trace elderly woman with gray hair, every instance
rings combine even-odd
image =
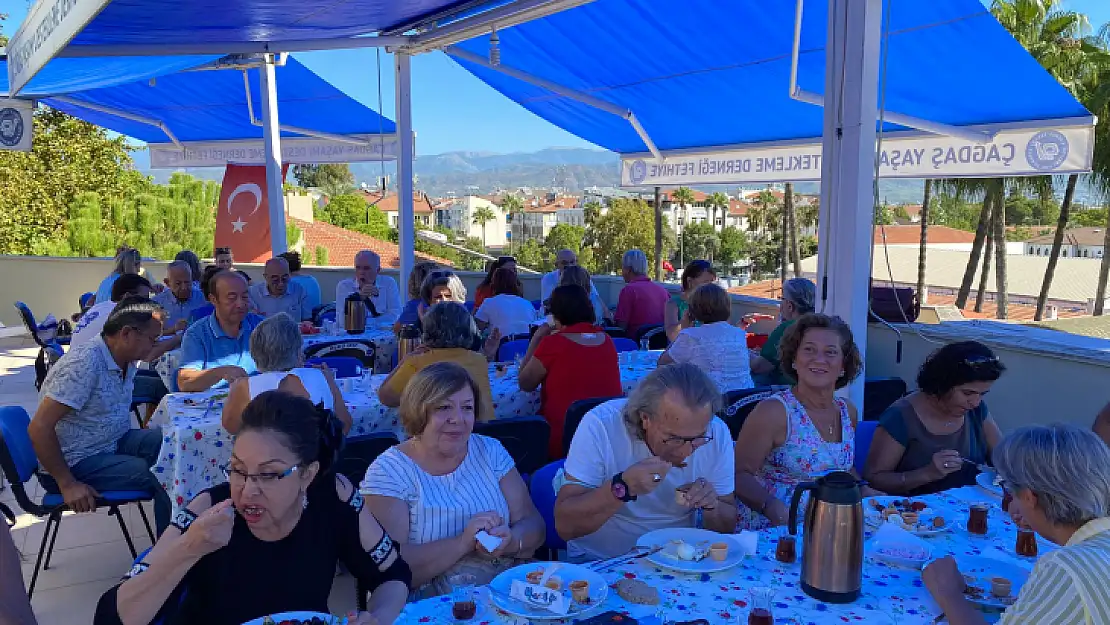
[[[327,366],[305,367],[304,362],[302,338],[298,324],[287,313],[278,313],[259,323],[250,336],[250,352],[260,373],[237,380],[231,384],[222,415],[222,426],[231,434],[237,434],[242,425],[241,415],[250,401],[264,392],[278,389],[280,384],[284,384],[282,389],[308,398],[314,403],[332,411],[338,420],[343,423],[345,434],[352,426],[352,418],[345,404],[332,372]]]
[[[792,385],[795,381],[784,374],[780,366],[779,346],[786,331],[795,321],[804,315],[815,311],[815,284],[806,278],[793,278],[783,283],[778,326],[774,329],[761,349],[758,357],[751,359],[751,374],[758,377],[756,384],[775,385]]]
[[[1094,432],[1069,425],[1053,425],[1023,428],[1007,436],[992,452],[995,466],[1013,498],[1009,511],[1020,525],[1025,525],[1062,548],[1041,556],[1015,603],[1005,611],[999,623],[1003,625],[1089,625],[1110,623],[1110,449]],[[923,574],[925,585],[944,611],[951,625],[979,625],[987,622],[981,613],[964,597],[965,581],[952,557],[946,557],[927,566]]]
[[[568,540],[568,551],[572,560],[605,558],[627,553],[644,533],[663,528],[694,527],[700,515],[705,529],[732,534],[735,523],[733,444],[727,426],[715,415],[722,395],[708,376],[692,363],[662,365],[646,376],[628,398],[608,401],[587,413],[575,432],[557,489],[558,493],[554,513],[557,532]]]
[[[485,355],[471,349],[476,343],[481,344],[480,336],[474,320],[462,304],[454,302],[441,302],[430,307],[423,317],[422,344],[406,355],[381,385],[378,391],[379,400],[387,407],[400,407],[402,393],[414,375],[435,362],[454,362],[467,370],[478,386],[478,400],[482,405],[482,415],[490,419],[494,413],[490,383],[488,361]]]

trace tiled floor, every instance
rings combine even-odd
[[[77,515],[68,513],[64,516],[55,546],[50,569],[40,573],[32,603],[38,622],[43,625],[87,625],[91,623],[97,600],[131,567],[132,560],[117,520],[103,509],[93,513]],[[39,350],[30,339],[2,339],[0,343],[0,406],[22,405],[32,416],[37,404],[37,393],[34,387],[34,360]],[[25,584],[29,585],[42,539],[45,522],[21,511],[15,500],[11,484],[0,490],[0,500],[17,513],[17,524],[12,531],[13,540],[22,557]],[[354,608],[354,582],[348,574],[335,578],[330,604],[333,613],[345,613]],[[120,511],[138,550],[149,548],[150,541],[139,514],[131,505]],[[25,485],[31,499],[38,501],[42,494],[40,485],[33,479]],[[153,522],[153,509],[147,504],[146,512]]]

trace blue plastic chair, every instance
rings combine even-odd
[[[566,549],[566,541],[557,533],[554,518],[554,507],[557,494],[554,489],[554,478],[564,465],[564,460],[558,460],[547,465],[536,471],[531,478],[530,489],[532,499],[534,504],[544,520],[546,528],[546,535],[544,547],[550,551],[550,555],[554,560],[555,552]]]
[[[855,460],[854,464],[858,474],[862,475],[871,444],[878,425],[878,421],[858,421],[855,434]]]
[[[24,486],[35,473],[38,463],[27,429],[31,420],[22,407],[14,406],[0,407],[0,467],[10,484],[17,503],[26,512],[40,518],[47,517],[37,559],[28,591],[28,597],[31,598],[40,570],[48,569],[63,514],[68,508],[60,494],[45,494],[39,504],[32,502]],[[152,493],[144,491],[103,491],[97,501],[98,507],[106,507],[110,516],[116,516],[127,545],[133,558],[138,556],[124,520],[118,506],[135,503],[138,508],[152,543],[155,538],[141,501],[153,501]]]
[[[335,372],[336,378],[345,378],[358,377],[362,375],[363,370],[361,361],[353,357],[341,356],[325,357],[312,358],[305,361],[306,365],[315,365],[322,364],[326,365]]]
[[[39,334],[39,326],[33,314],[27,305],[21,301],[16,301],[15,306],[20,314],[21,318],[33,339],[40,348],[48,349],[51,344],[66,346],[70,344],[70,337],[56,337],[48,341],[43,341]]]
[[[469,313],[473,314],[475,309],[475,303],[472,301],[468,301],[463,304]]]
[[[612,339],[617,352],[624,352],[637,351],[638,349],[636,342],[630,339],[622,337],[618,337]]]
[[[531,302],[534,308],[538,311],[542,309],[543,304],[542,300],[531,300]]]
[[[523,357],[528,350],[529,341],[521,339],[508,341],[501,344],[498,350],[497,359],[500,362],[506,362],[514,360],[518,356]]]
[[[197,321],[206,318],[214,313],[214,307],[210,304],[205,304],[191,312],[188,321],[189,325],[191,325]]]

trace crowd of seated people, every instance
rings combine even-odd
[[[750,371],[752,357],[747,346],[747,333],[743,328],[732,325],[729,321],[732,311],[732,303],[727,291],[714,283],[706,283],[693,290],[684,305],[683,318],[690,320],[678,333],[658,361],[660,365],[675,362],[688,362],[694,364],[706,372],[722,391],[752,388],[754,384]]]
[[[531,302],[523,297],[523,288],[515,270],[504,267],[495,271],[491,281],[492,295],[484,299],[483,303],[475,309],[474,317],[480,330],[495,330],[502,336],[528,335],[532,326],[538,319],[538,312]]]

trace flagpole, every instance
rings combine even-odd
[[[262,100],[262,123],[264,144],[268,203],[272,254],[277,255],[287,251],[286,228],[280,137],[274,56],[267,54],[260,70],[260,88]]]
[[[399,145],[398,176],[398,221],[400,264],[399,284],[404,285],[408,283],[408,277],[414,265],[414,233],[415,229],[413,175],[414,153],[411,111],[411,55],[398,51],[394,56],[395,63],[396,121]]]

